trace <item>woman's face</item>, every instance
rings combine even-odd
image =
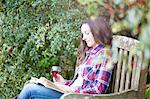
[[[90,27],[87,23],[83,23],[85,24],[82,24],[81,28],[81,32],[83,36],[82,37],[82,41],[83,39],[86,43],[88,47],[90,47],[94,48],[98,45],[97,44],[95,41],[92,33]]]

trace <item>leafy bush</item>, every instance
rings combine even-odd
[[[69,79],[72,78],[76,59],[76,52],[78,44],[77,40],[80,34],[79,31],[79,26],[81,19],[85,17],[84,8],[78,5],[78,3],[73,0],[62,0],[64,1],[58,0],[18,0],[20,1],[12,0],[13,1],[7,0],[2,0],[0,3],[0,86],[1,84],[0,91],[0,98],[9,98],[14,96],[19,93],[19,92],[23,86],[24,82],[32,76],[41,77],[39,76],[44,76],[51,80],[50,69],[51,65],[61,65],[64,77]]]
[[[150,84],[149,84],[146,91],[145,97],[146,99],[150,99]]]

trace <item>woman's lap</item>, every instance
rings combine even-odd
[[[28,84],[26,85],[25,85],[19,96],[19,99],[31,99],[29,98],[36,99],[59,99],[60,97],[63,93],[61,93],[57,91],[47,88],[41,85],[33,84]]]

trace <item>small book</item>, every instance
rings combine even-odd
[[[57,91],[62,93],[66,93],[68,92],[63,89],[64,88],[58,87],[58,85],[52,82],[44,77],[40,77],[39,79],[35,77],[31,77],[31,80],[29,80],[29,83],[33,83],[42,85],[46,87]],[[64,85],[64,86],[68,87],[65,85]]]

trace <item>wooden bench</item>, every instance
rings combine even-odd
[[[144,95],[146,88],[147,70],[148,72],[147,66],[148,68],[148,60],[149,59],[145,58],[143,51],[144,53],[144,45],[140,42],[134,39],[128,37],[115,35],[113,37],[112,50],[114,54],[114,59],[113,57],[114,63],[114,67],[115,65],[113,72],[112,79],[110,84],[109,93],[105,94],[90,94],[92,95],[86,94],[81,94],[69,93],[65,94],[60,98],[63,99],[144,99]]]

